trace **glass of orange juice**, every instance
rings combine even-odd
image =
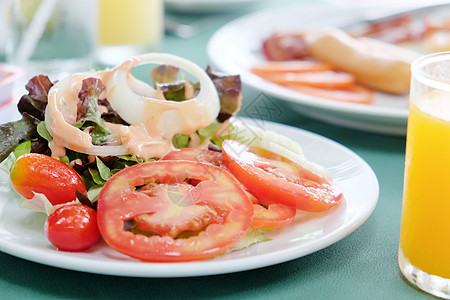
[[[415,286],[427,292],[439,297],[450,299],[450,52],[444,52],[421,57],[412,64],[412,73],[410,95],[410,112],[408,122],[405,165],[402,216],[399,251],[399,266],[404,276]]]
[[[99,0],[98,14],[98,41],[97,60],[106,65],[115,65],[122,62],[132,56],[159,50],[164,30],[163,25],[164,21],[163,0],[134,0],[130,1],[120,0]]]

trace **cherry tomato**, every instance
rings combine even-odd
[[[291,223],[296,214],[296,210],[297,209],[280,204],[270,204],[266,207],[261,205],[256,197],[249,192],[244,187],[244,191],[247,195],[253,204],[254,212],[253,220],[251,226],[253,228],[262,228],[266,229],[277,228],[287,225]],[[188,148],[173,150],[161,159],[166,160],[187,160],[199,162],[205,162],[224,167],[222,163],[223,158],[221,152],[213,151],[204,149]]]
[[[198,260],[209,258],[224,252],[240,240],[250,227],[253,216],[253,206],[236,179],[226,170],[206,163],[187,161],[159,160],[131,166],[118,172],[107,181],[100,193],[97,208],[99,228],[103,238],[110,246],[120,252],[140,260],[166,262]]]
[[[70,202],[76,199],[76,189],[86,195],[86,188],[80,176],[71,167],[56,159],[46,155],[34,153],[28,153],[18,157],[13,164],[10,171],[10,177],[12,185],[16,192],[28,199],[32,199],[35,193],[40,193],[45,195],[50,202],[54,205]]]
[[[97,224],[97,218],[95,210],[83,204],[69,204],[61,206],[47,217],[44,228],[47,238],[54,246],[63,251],[81,251],[87,249],[96,243],[100,237],[100,233]]]
[[[275,203],[282,204],[298,209],[306,211],[324,211],[339,203],[342,197],[341,191],[331,182],[325,178],[317,175],[297,164],[273,152],[257,147],[246,147],[237,141],[229,140],[225,140],[222,145],[223,153],[223,163],[238,180],[263,204],[271,204]]]

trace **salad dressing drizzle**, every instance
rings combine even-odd
[[[50,144],[52,156],[58,158],[65,155],[65,148],[84,153],[93,154],[91,149],[107,147],[114,145],[123,147],[123,154],[129,154],[136,155],[145,159],[154,158],[160,158],[173,149],[172,139],[175,134],[191,134],[198,129],[208,126],[215,117],[211,115],[206,105],[195,98],[179,102],[164,99],[162,92],[154,89],[147,84],[133,77],[130,73],[131,69],[140,62],[137,58],[133,58],[110,70],[97,72],[87,72],[73,75],[60,81],[51,88],[49,95],[49,101],[46,113],[46,125],[53,138]],[[113,132],[106,146],[94,146],[90,135],[71,125],[76,122],[77,112],[78,95],[83,80],[90,77],[96,77],[103,81],[107,88],[102,94],[108,99],[115,110],[120,115],[123,108],[129,116],[131,111],[132,123],[129,117],[125,119],[131,126],[105,123]],[[135,111],[122,102],[130,100],[122,95],[129,95],[135,99],[139,99],[138,104]]]

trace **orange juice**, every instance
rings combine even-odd
[[[112,66],[122,62],[132,56],[140,55],[149,52],[159,51],[164,31],[163,24],[163,0],[99,0],[98,31],[98,39],[97,60],[104,64]]]
[[[450,99],[437,95],[428,94],[428,99],[411,102],[408,123],[406,154],[402,220],[400,240],[400,247],[403,254],[410,262],[414,266],[429,274],[435,275],[445,278],[450,278],[450,106]]]
[[[163,11],[163,5],[161,0],[134,0],[130,1],[118,0],[99,0],[99,25],[98,32],[100,45],[139,45],[146,46],[158,43],[161,38],[163,31],[162,25]]]

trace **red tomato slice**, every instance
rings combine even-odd
[[[168,262],[198,260],[210,258],[224,252],[240,240],[250,227],[253,216],[253,208],[251,203],[238,182],[228,171],[210,164],[188,161],[168,161],[150,162],[129,167],[115,174],[106,182],[99,196],[97,211],[98,225],[103,238],[112,248],[127,255],[145,261]]]
[[[296,214],[296,209],[282,204],[268,204],[267,208],[259,204],[254,204],[254,214],[253,221],[251,227],[254,228],[270,229],[283,227],[291,223],[294,218]]]
[[[330,99],[345,102],[357,103],[362,104],[369,104],[373,102],[374,98],[374,91],[358,84],[354,84],[345,88],[339,89],[326,89],[303,85],[295,84],[284,84],[282,85],[303,93],[312,95],[318,97]]]
[[[34,153],[28,153],[18,157],[11,167],[10,174],[11,183],[16,192],[28,199],[32,199],[35,193],[40,193],[45,195],[50,202],[54,205],[70,202],[76,199],[76,189],[86,195],[86,188],[80,176],[71,167],[56,159],[46,155]]]
[[[244,188],[244,190],[251,201],[252,201],[254,209],[254,214],[251,228],[262,228],[266,229],[277,228],[287,225],[291,223],[296,214],[296,209],[294,208],[279,204],[269,204],[266,208],[259,203],[258,199]],[[221,152],[213,151],[204,149],[188,148],[173,150],[161,159],[164,160],[186,160],[211,163],[218,166],[223,166],[222,161],[223,157]]]
[[[223,153],[223,163],[237,179],[254,195],[263,203],[277,203],[286,205],[300,210],[316,212],[320,211],[324,211],[338,204],[342,197],[341,191],[327,179],[317,175],[297,164],[279,155],[267,150],[256,147],[246,147],[242,144],[236,141],[230,140],[225,140],[222,145]]]

